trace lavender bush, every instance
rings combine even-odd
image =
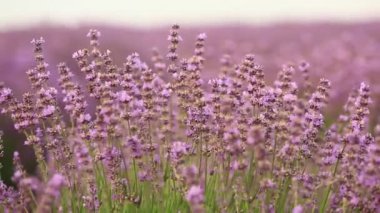
[[[177,52],[182,40],[177,24],[170,30],[168,54],[164,55],[154,49],[151,68],[135,53],[128,56],[122,66],[115,65],[110,50],[104,50],[99,46],[100,31],[89,30],[90,48],[77,50],[72,56],[79,66],[70,68],[79,70],[85,75],[86,83],[85,88],[73,80],[74,74],[66,63],[59,63],[55,72],[59,74],[59,90],[50,85],[48,81],[50,75],[43,51],[44,38],[33,39],[36,66],[26,72],[32,88],[18,99],[6,85],[0,83],[0,102],[1,112],[10,116],[16,129],[26,136],[25,144],[33,147],[38,164],[38,173],[34,176],[28,174],[22,166],[18,152],[14,153],[14,174],[12,179],[16,187],[7,186],[0,181],[0,209],[5,212],[256,212],[380,212],[380,125],[375,127],[372,135],[369,123],[370,91],[369,85],[362,83],[353,89],[339,118],[330,126],[325,125],[323,113],[328,103],[332,85],[328,79],[321,79],[315,87],[309,79],[310,65],[305,62],[298,65],[284,64],[272,86],[264,81],[264,69],[256,61],[254,55],[248,54],[234,66],[228,53],[221,57],[222,68],[219,76],[205,83],[201,76],[205,63],[205,50],[206,34],[201,34],[196,38],[194,54],[189,57],[181,57]],[[96,103],[96,109],[93,114],[89,109],[89,101]],[[293,75],[302,75],[302,81],[294,81]],[[63,108],[57,97],[58,93],[63,95]],[[0,144],[0,158],[4,154]]]

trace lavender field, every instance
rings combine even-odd
[[[380,22],[350,24],[283,24],[253,27],[242,25],[197,28],[175,25],[168,29],[156,28],[149,30],[104,26],[82,26],[77,28],[41,27],[0,33],[0,130],[0,177],[0,212],[294,212],[380,212]]]

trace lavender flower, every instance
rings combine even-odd
[[[304,211],[303,212],[303,207],[301,205],[297,205],[297,206],[293,208],[292,213],[303,213]]]
[[[2,104],[11,99],[12,95],[12,93],[11,89],[3,87],[2,85],[0,88],[1,88],[0,93],[0,104]]]
[[[59,197],[61,188],[65,185],[65,178],[60,174],[54,174],[50,180],[49,181],[44,191],[44,194],[40,202],[39,201],[37,212],[43,213],[44,212],[50,212],[52,208],[52,206],[57,198]]]
[[[175,142],[173,142],[171,147],[170,150],[170,158],[173,162],[177,162],[180,161],[183,156],[189,153],[190,147],[189,145],[183,142],[177,141]]]
[[[193,212],[203,212],[203,208],[202,205],[204,201],[204,192],[202,188],[198,185],[194,185],[190,187],[191,188],[187,191],[186,198],[187,200],[190,204]]]

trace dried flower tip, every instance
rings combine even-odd
[[[44,42],[45,44],[45,39],[44,41],[43,37],[38,38],[40,39],[33,39],[31,42],[31,44],[33,44],[37,46],[39,46],[43,44]]]
[[[177,24],[174,24],[172,27],[173,30],[177,30],[181,27]]]
[[[299,69],[301,72],[305,72],[310,68],[310,64],[308,62],[304,61],[299,64]]]
[[[79,50],[73,53],[72,58],[75,59],[79,60],[84,57],[87,56],[88,52],[86,49],[81,49],[83,50]]]
[[[100,31],[99,31],[95,29],[90,29],[88,33],[87,32],[87,37],[91,38],[92,39],[96,39],[100,37],[101,35]]]
[[[202,33],[198,35],[197,39],[200,40],[205,40],[207,37],[206,33]]]

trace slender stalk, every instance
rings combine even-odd
[[[291,177],[290,175],[286,177],[284,181],[283,186],[280,192],[280,195],[277,202],[276,207],[276,212],[285,212],[285,206],[289,190],[290,190],[291,184]]]
[[[202,146],[203,145],[202,142],[203,144],[202,138],[202,134],[200,131],[200,137],[199,135],[200,139],[199,143],[198,147],[199,145],[198,151],[199,149],[199,167],[198,165],[199,171],[199,177],[201,177],[202,169],[202,157],[203,159]]]
[[[207,190],[207,184],[208,168],[208,143],[209,142],[205,141],[205,146],[206,150],[205,155],[205,178],[204,182],[205,186],[204,187],[206,192]]]
[[[134,188],[135,191],[137,191],[137,185],[138,181],[137,172],[136,161],[137,160],[133,159],[133,171],[135,179]]]
[[[271,173],[271,177],[273,177],[274,170],[275,164],[276,152],[277,140],[276,133],[274,136],[274,145],[273,149],[272,164]]]
[[[327,207],[327,203],[331,189],[332,189],[332,184],[331,182],[328,186],[327,190],[322,202],[321,207],[319,212],[322,213],[324,213]],[[341,158],[343,154],[347,144],[347,142],[345,142],[343,146],[342,150],[339,155],[341,156],[337,159],[337,160],[334,167],[333,174],[333,178],[335,178]]]

